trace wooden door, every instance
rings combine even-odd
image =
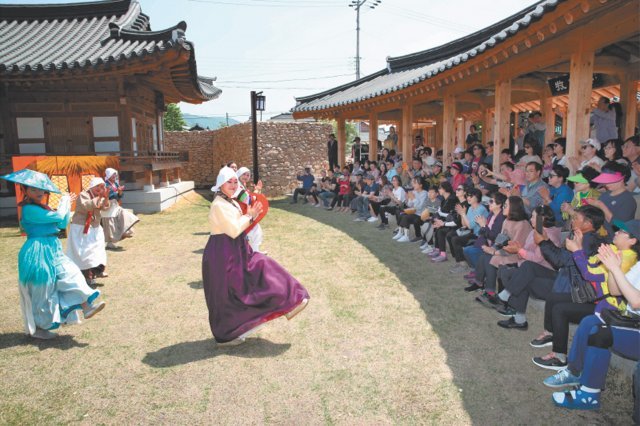
[[[75,117],[69,118],[65,117],[57,118],[49,118],[46,120],[47,124],[48,138],[49,145],[48,149],[51,153],[58,154],[90,153],[95,151],[94,150],[90,136],[89,117]]]
[[[65,154],[69,153],[70,145],[67,133],[67,118],[47,118],[46,120],[48,136],[48,144],[47,151],[56,154]]]
[[[71,149],[73,153],[90,153],[94,152],[94,148],[90,134],[90,117],[80,117],[68,118],[68,132],[71,143]]]

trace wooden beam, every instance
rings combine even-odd
[[[444,98],[443,113],[443,120],[441,129],[442,133],[443,149],[443,160],[447,165],[451,163],[452,154],[455,148],[455,131],[456,109],[456,99],[454,95],[450,94],[445,94]]]
[[[346,127],[345,118],[339,115],[336,119],[337,123],[337,127],[338,151],[338,161],[341,167],[344,167],[346,164]]]
[[[620,138],[625,139],[634,135],[635,128],[637,125],[637,118],[638,114],[637,110],[638,104],[636,95],[637,91],[638,81],[633,80],[631,76],[627,74],[624,77],[621,82],[620,89],[620,97],[623,108],[623,124],[621,127],[622,135],[619,135]]]
[[[402,123],[401,132],[400,136],[402,140],[402,157],[404,162],[410,162],[412,158],[413,132],[413,105],[409,103],[402,106]]]
[[[577,45],[577,51],[571,57],[571,68],[569,86],[569,97],[566,153],[570,156],[578,156],[579,152],[579,141],[589,138],[590,128],[591,97],[592,87],[592,79],[594,59],[594,51],[584,49],[581,45]]]
[[[377,161],[378,157],[378,146],[377,142],[378,132],[378,117],[376,112],[371,112],[369,116],[369,160]]]
[[[505,148],[509,148],[510,132],[511,98],[511,80],[498,80],[495,86],[495,117],[494,142],[494,154],[493,167],[495,171],[499,169],[500,152]]]

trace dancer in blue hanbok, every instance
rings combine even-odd
[[[103,309],[106,304],[96,301],[101,292],[89,288],[81,271],[64,253],[58,235],[59,231],[66,228],[70,217],[70,207],[75,195],[62,195],[58,210],[51,210],[46,204],[47,197],[50,192],[60,193],[59,189],[50,181],[47,175],[27,169],[25,169],[0,177],[6,180],[21,185],[24,198],[19,204],[22,208],[20,225],[27,235],[27,239],[19,253],[18,265],[20,302],[26,333],[34,338],[45,339],[55,338],[57,334],[51,331],[63,324],[79,323],[79,310],[83,310],[84,318],[88,319]]]

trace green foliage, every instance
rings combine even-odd
[[[180,109],[177,104],[167,104],[167,110],[164,115],[164,131],[180,131],[184,130],[184,126],[186,126],[186,122],[183,118],[182,113]]]
[[[346,138],[346,149],[347,153],[351,153],[351,146],[352,148],[354,138],[357,136],[357,131],[356,124],[351,122],[345,122]],[[338,138],[337,121],[333,120],[331,121],[333,132]]]

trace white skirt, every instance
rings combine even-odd
[[[107,261],[104,233],[101,226],[95,227],[89,227],[87,234],[82,233],[85,225],[71,224],[69,230],[66,252],[67,256],[82,270],[90,269],[102,265],[107,266]]]

